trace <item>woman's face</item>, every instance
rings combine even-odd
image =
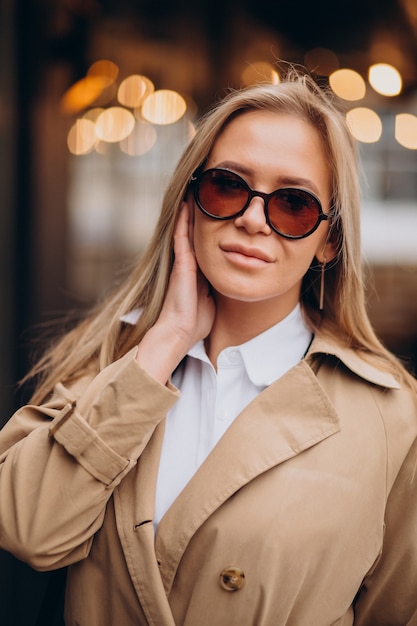
[[[243,215],[226,221],[215,220],[203,214],[195,204],[194,247],[198,264],[202,272],[214,289],[218,301],[223,298],[245,302],[267,301],[274,306],[278,305],[283,315],[291,311],[299,300],[301,281],[315,256],[321,263],[325,255],[328,262],[336,254],[331,245],[325,241],[328,233],[328,221],[322,221],[316,231],[306,238],[295,240],[286,239],[274,232],[266,222],[263,199],[255,196]],[[320,199],[324,212],[328,213],[331,194],[330,174],[319,134],[310,124],[292,115],[277,113],[269,111],[252,111],[241,115],[229,123],[215,143],[205,168],[226,168],[240,175],[252,189],[269,193],[281,187],[299,187],[311,192]]]

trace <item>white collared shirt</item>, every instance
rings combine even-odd
[[[230,425],[244,408],[264,389],[298,363],[306,352],[312,339],[312,333],[302,318],[299,304],[289,315],[273,327],[240,346],[226,348],[219,354],[216,371],[206,353],[203,340],[192,347],[182,365],[173,375],[172,382],[181,392],[181,396],[167,416],[156,490],[155,526],[188,482]]]

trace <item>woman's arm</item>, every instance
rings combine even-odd
[[[157,425],[164,417],[179,395],[166,381],[194,343],[208,334],[214,319],[214,304],[207,285],[199,274],[192,248],[192,223],[188,206],[184,203],[176,231],[174,245],[175,259],[166,297],[159,319],[145,336],[139,346],[96,376],[82,393],[71,392],[59,384],[51,401],[40,407],[24,407],[13,417],[0,434],[0,546],[39,569],[57,568],[85,557],[89,551],[93,535],[101,527],[107,502],[115,488],[135,464]]]
[[[114,489],[135,464],[156,426],[177,399],[178,393],[154,380],[135,361],[135,350],[101,372],[78,398],[59,384],[50,403],[40,407],[28,406],[19,410],[0,433],[0,546],[39,570],[60,567],[85,557],[88,553],[93,536],[102,523],[107,502]]]

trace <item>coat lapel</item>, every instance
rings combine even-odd
[[[114,492],[114,498],[117,528],[130,575],[149,626],[175,626],[174,621],[161,578],[159,568],[154,549],[154,532],[153,521],[155,506],[155,497],[156,483],[164,429],[164,421],[157,426],[136,467],[127,475]]]
[[[156,539],[156,554],[162,565],[160,571],[166,592],[169,593],[180,559],[192,536],[208,517],[234,493],[257,476],[271,468],[309,448],[340,430],[338,416],[315,375],[306,362],[302,361],[288,373],[265,390],[247,406],[232,424],[159,523]]]

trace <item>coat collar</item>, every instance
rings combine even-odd
[[[391,373],[382,371],[363,359],[358,352],[339,343],[334,339],[330,337],[322,335],[316,335],[310,347],[306,356],[306,360],[311,363],[315,355],[330,355],[334,356],[338,359],[352,372],[367,381],[382,387],[393,389],[399,389],[400,385]]]

